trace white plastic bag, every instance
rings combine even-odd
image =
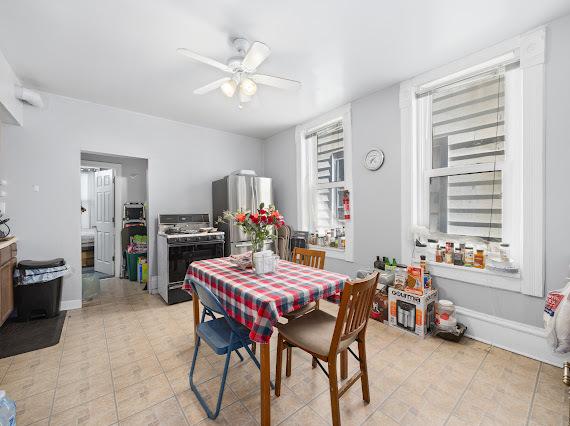
[[[543,317],[548,340],[555,352],[562,353],[570,352],[570,281],[563,289],[549,292],[546,299],[545,307]]]

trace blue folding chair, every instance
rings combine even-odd
[[[191,282],[192,289],[198,296],[203,308],[201,320],[196,330],[197,336],[189,377],[190,386],[210,419],[215,419],[219,414],[224,393],[231,354],[234,350],[242,362],[243,358],[239,352],[239,348],[245,348],[259,370],[260,364],[249,346],[254,343],[249,337],[250,330],[229,317],[218,298],[206,287],[199,283]],[[226,358],[215,412],[213,414],[193,382],[193,376],[200,344],[202,339],[207,343],[216,354],[221,355],[226,354]],[[206,315],[211,316],[211,320],[205,321]],[[223,315],[217,319],[215,314]]]

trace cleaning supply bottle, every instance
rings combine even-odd
[[[11,400],[6,396],[6,392],[4,390],[0,390],[0,425],[4,426],[16,426],[16,406],[15,402]]]

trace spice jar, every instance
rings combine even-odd
[[[444,259],[443,258],[443,249],[438,245],[436,249],[435,256],[435,261],[439,263],[442,263]]]
[[[510,258],[510,247],[508,243],[502,243],[499,248],[501,261],[504,262],[509,262]]]
[[[484,250],[482,249],[477,249],[477,250],[474,256],[474,262],[473,266],[476,268],[483,269],[485,268],[485,259]]]
[[[457,266],[463,266],[463,257],[462,252],[460,247],[456,247],[453,259],[453,264]]]
[[[472,267],[474,262],[474,251],[473,247],[466,246],[465,249],[464,262],[464,266],[468,267]]]

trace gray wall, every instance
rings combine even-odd
[[[44,94],[47,106],[44,110],[25,107],[25,127],[8,126],[3,127],[3,144],[0,159],[0,178],[9,181],[7,207],[13,231],[18,238],[18,257],[36,259],[64,257],[74,269],[73,274],[64,280],[63,301],[76,301],[81,299],[80,224],[79,206],[80,200],[80,151],[104,153],[148,159],[149,240],[151,249],[151,275],[156,275],[154,266],[156,225],[157,214],[163,212],[211,212],[211,182],[237,169],[263,169],[263,142],[257,139],[153,117],[95,104],[48,94]],[[40,192],[33,192],[32,187],[36,184],[40,186]]]
[[[362,266],[370,266],[375,255],[399,256],[400,249],[400,129],[398,87],[393,86],[352,102],[353,146],[353,158],[355,249],[355,263],[327,260],[326,268],[352,274]],[[570,201],[568,186],[570,182],[570,168],[566,163],[570,158],[570,121],[569,117],[570,93],[570,15],[548,24],[546,77],[546,289],[550,290],[562,287],[568,274],[568,266],[570,262],[570,225],[569,221]],[[440,278],[435,281],[442,297],[449,298],[460,306],[503,318],[541,327],[544,299]],[[266,167],[265,174],[275,179],[276,189],[288,185],[287,181],[294,182],[295,170],[292,163],[295,153],[294,130],[287,130],[267,140],[264,157]],[[386,152],[386,163],[377,173],[367,172],[362,165],[363,154],[372,146],[378,146]],[[287,221],[296,225],[297,194],[288,189],[277,195],[278,207],[293,218]]]

